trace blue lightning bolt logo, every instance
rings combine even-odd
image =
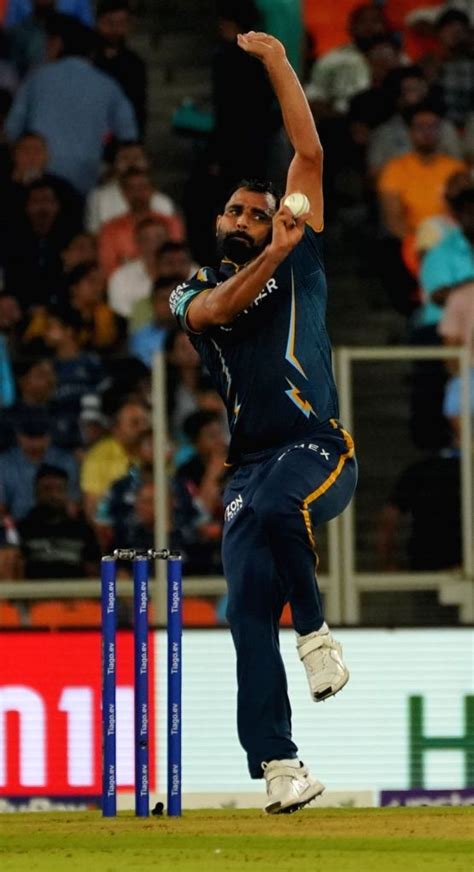
[[[286,377],[286,380],[290,386],[290,389],[285,391],[285,393],[304,415],[309,419],[311,414],[317,416],[311,404],[302,398],[300,389],[296,386]]]

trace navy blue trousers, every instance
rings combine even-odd
[[[239,467],[227,487],[224,495],[225,515],[223,546],[223,563],[228,586],[227,615],[236,649],[238,690],[237,713],[239,741],[246,752],[251,778],[262,777],[261,762],[270,760],[295,758],[298,751],[291,734],[291,712],[285,671],[279,647],[279,620],[285,603],[289,601],[295,630],[300,634],[307,634],[320,628],[324,620],[320,593],[317,585],[314,528],[340,514],[350,501],[356,487],[357,469],[351,437],[334,422],[321,430],[312,440],[302,440]]]

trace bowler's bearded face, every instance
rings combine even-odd
[[[226,257],[238,265],[242,265],[256,258],[271,241],[272,229],[272,220],[277,208],[277,203],[273,195],[269,193],[257,193],[240,187],[233,194],[226,205],[223,215],[218,216],[217,223],[217,239],[218,253],[221,258]]]

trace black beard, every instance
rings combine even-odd
[[[245,233],[236,231],[227,234],[217,233],[217,252],[220,260],[225,257],[238,265],[242,265],[256,258],[260,252],[264,249],[270,240],[270,235],[262,244],[258,245]]]

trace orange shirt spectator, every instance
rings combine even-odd
[[[449,214],[443,196],[446,182],[453,173],[461,170],[465,167],[462,162],[443,154],[436,154],[428,161],[424,160],[417,154],[413,152],[394,159],[387,164],[381,174],[379,181],[379,188],[381,192],[394,193],[400,198],[404,213],[407,229],[411,232],[415,230],[422,220],[436,215]]]
[[[170,240],[175,241],[181,241],[184,237],[184,225],[177,215],[167,216],[154,212],[152,201],[154,192],[152,183],[147,170],[132,168],[123,175],[120,181],[121,190],[128,207],[128,212],[104,223],[99,233],[99,261],[108,279],[113,271],[128,261],[136,258],[139,254],[136,239],[136,226],[145,218],[155,217],[157,221],[161,221],[165,232],[163,242]]]
[[[175,216],[165,216],[151,212],[138,218],[130,213],[112,219],[103,225],[99,234],[99,261],[108,279],[114,270],[122,266],[127,262],[136,259],[139,255],[136,238],[136,225],[145,218],[154,218],[163,228],[163,243],[169,241],[182,241],[184,236],[182,222]]]
[[[453,173],[465,169],[465,165],[460,161],[439,152],[440,118],[436,111],[428,104],[420,105],[412,110],[408,119],[412,147],[412,151],[388,162],[382,170],[378,182],[379,197],[384,221],[387,228],[392,235],[403,241],[410,233],[415,232],[421,221],[432,216],[448,214],[447,205],[444,198],[444,190],[448,179]]]

